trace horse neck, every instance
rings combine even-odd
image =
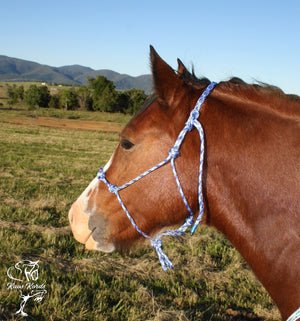
[[[273,133],[275,129],[280,131],[284,128],[278,128],[263,115],[258,114],[257,107],[229,106],[224,102],[216,101],[206,111],[203,116],[206,138],[207,174],[205,185],[208,213],[207,217],[208,223],[223,233],[241,253],[276,303],[285,319],[300,305],[299,282],[300,276],[299,270],[300,262],[299,251],[300,243],[299,232],[300,228],[296,213],[299,213],[297,192],[293,193],[298,188],[296,168],[287,168],[287,160],[285,156],[290,149],[289,142],[282,144],[278,133]],[[271,139],[274,135],[278,137],[277,142],[272,143]],[[279,172],[274,171],[278,168],[278,163],[281,167]],[[290,155],[296,161],[296,155]]]

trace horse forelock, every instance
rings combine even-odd
[[[194,71],[194,67],[192,67],[192,72],[190,72],[185,68],[179,71],[178,70],[178,75],[180,79],[181,79],[188,85],[195,86],[193,87],[200,88],[204,88],[208,86],[211,82],[208,78],[204,77],[202,78],[197,78]]]

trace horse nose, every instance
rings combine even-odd
[[[73,207],[72,205],[69,211],[68,216],[68,217],[70,225],[72,225],[73,221]]]
[[[91,233],[91,232],[88,228],[88,222],[89,216],[83,211],[83,207],[80,201],[76,201],[71,207],[69,211],[68,216],[69,221],[73,235],[76,240],[81,243],[85,243],[89,237]]]

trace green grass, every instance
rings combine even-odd
[[[137,249],[125,258],[116,253],[110,255],[97,252],[86,251],[83,246],[74,240],[69,230],[63,227],[68,226],[67,214],[71,205],[95,176],[99,167],[106,163],[118,142],[118,133],[114,132],[64,130],[55,128],[13,124],[1,121],[1,113],[11,114],[12,117],[28,117],[24,110],[8,110],[3,108],[0,112],[0,239],[1,244],[0,259],[0,320],[18,320],[25,319],[13,314],[19,309],[20,299],[18,291],[7,289],[6,284],[10,281],[6,273],[8,268],[23,259],[39,260],[39,281],[45,283],[47,292],[42,302],[28,301],[24,309],[29,315],[25,320],[151,320],[155,321],[172,320],[280,320],[277,309],[266,292],[258,282],[246,264],[237,252],[223,236],[206,227],[201,227],[192,238],[187,234],[183,237],[164,241],[165,252],[174,263],[175,269],[167,273],[163,272],[156,255],[149,246]],[[99,121],[97,113],[92,113],[88,116],[78,112],[80,119],[93,115]],[[123,119],[114,120],[122,124],[128,119],[124,116],[118,115]],[[71,114],[64,112],[61,117],[66,118]],[[58,111],[48,110],[49,115]]]
[[[34,111],[30,110],[23,104],[20,103],[13,107],[6,106],[5,108],[0,105],[0,121],[2,118],[15,119],[27,117],[26,118],[50,117],[56,119],[84,120],[93,121],[110,122],[112,123],[125,124],[129,121],[132,116],[119,113],[93,112],[88,111],[68,110],[60,109],[40,108]]]

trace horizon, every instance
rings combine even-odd
[[[154,0],[150,4],[133,0],[110,3],[104,1],[88,0],[84,2],[76,0],[62,2],[54,0],[49,3],[42,3],[32,0],[25,1],[13,0],[2,5],[3,15],[0,26],[3,31],[1,54],[7,56],[55,67],[78,65],[97,70],[107,69],[134,77],[151,73],[149,59],[149,47],[151,43],[158,53],[172,68],[177,69],[177,57],[191,70],[194,66],[195,73],[199,78],[204,76],[214,81],[220,81],[238,77],[249,83],[262,82],[279,87],[286,93],[300,95],[299,77],[300,73],[299,55],[300,51],[300,21],[299,16],[300,2],[296,0],[285,2],[275,0],[271,2],[254,0],[250,2],[235,0],[209,2],[190,0],[183,4],[177,0],[161,2]]]
[[[4,55],[0,53],[0,57],[5,57],[13,59],[21,60],[32,63],[36,63],[41,65],[50,67],[55,68],[71,67],[76,66],[92,69],[90,70],[95,71],[110,71],[118,73],[117,71],[110,69],[106,68],[100,69],[93,69],[92,67],[78,64],[65,65],[59,66],[55,66],[42,63],[31,60],[24,59],[17,57],[13,57],[5,55]],[[151,75],[151,72],[147,73],[149,74],[143,74],[135,76],[133,76],[129,74],[122,74],[120,73],[120,75],[125,75],[133,77],[138,77],[146,75]]]

